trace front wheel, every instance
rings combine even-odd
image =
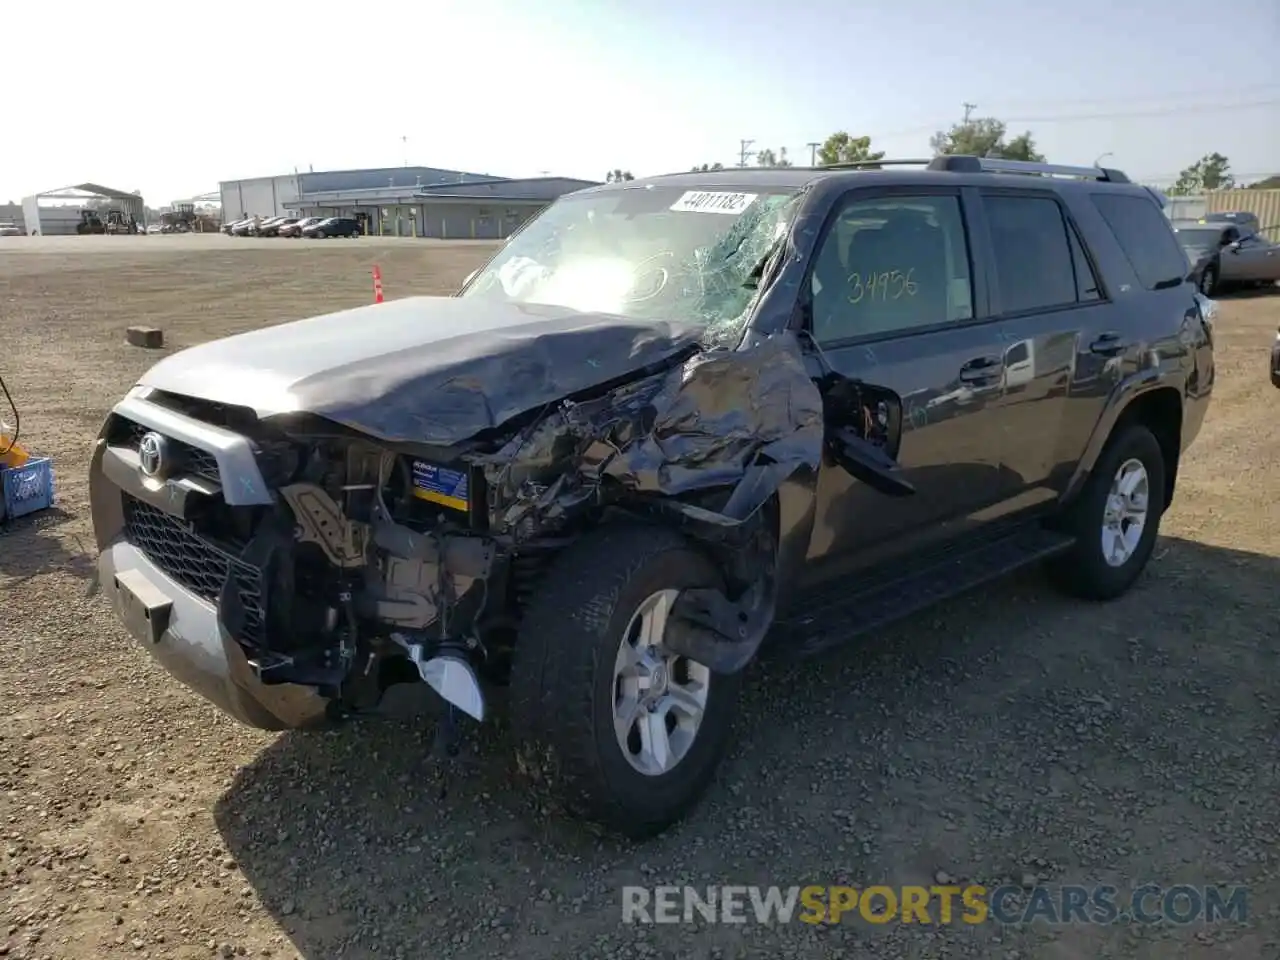
[[[1215,265],[1210,264],[1205,269],[1201,277],[1200,284],[1200,291],[1205,297],[1210,297],[1216,292],[1218,285],[1218,271]]]
[[[522,771],[571,812],[635,840],[655,835],[687,814],[705,792],[729,744],[741,678],[714,675],[704,666],[666,651],[662,637],[675,600],[683,589],[721,586],[718,574],[707,558],[676,532],[660,527],[621,525],[599,529],[578,541],[556,560],[524,615],[512,668],[511,705]]]
[[[1065,528],[1077,538],[1072,550],[1051,562],[1048,569],[1055,582],[1067,592],[1086,599],[1109,600],[1126,593],[1145,569],[1154,548],[1165,503],[1165,462],[1162,449],[1152,432],[1140,422],[1122,425],[1102,453],[1081,494],[1065,517]]]

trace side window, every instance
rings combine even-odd
[[[1077,281],[1067,226],[1058,203],[1051,198],[1028,196],[987,196],[983,199],[989,223],[1003,313],[1010,314],[1046,309],[1077,303]]]
[[[1148,290],[1181,285],[1187,275],[1187,260],[1174,236],[1170,223],[1154,201],[1144,196],[1132,196],[1113,194],[1094,194],[1092,200],[1113,234],[1143,287]]]
[[[814,256],[811,278],[812,331],[819,342],[833,342],[851,338],[889,334],[974,317],[970,261],[959,197],[951,196],[893,197],[855,200],[845,203]]]
[[[1068,231],[1075,271],[1076,292],[1078,300],[1083,303],[1098,301],[1102,299],[1101,288],[1081,242],[1075,230],[1068,225]]]

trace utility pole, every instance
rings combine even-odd
[[[740,142],[740,158],[738,167],[747,167],[747,158],[755,153],[749,149],[755,142],[753,139],[742,139]]]
[[[408,159],[409,161],[407,142],[407,136],[401,136],[403,152],[403,165],[407,168],[409,164]]]
[[[964,109],[964,115],[963,122],[966,126],[970,121],[970,117],[973,110],[976,109],[976,104],[965,102],[962,105]]]
[[[806,144],[810,149],[811,153],[811,167],[816,166],[816,152],[821,143],[819,142],[810,142]]]

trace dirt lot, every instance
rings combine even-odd
[[[1151,571],[1129,598],[1095,607],[1059,599],[1033,574],[946,606],[815,664],[760,667],[749,682],[738,749],[690,823],[639,849],[597,840],[575,826],[530,810],[508,780],[510,750],[501,731],[483,737],[479,768],[455,780],[443,801],[423,760],[423,723],[364,723],[326,734],[268,736],[241,728],[167,679],[86,591],[92,560],[84,474],[88,447],[109,406],[156,357],[123,344],[123,327],[139,321],[164,327],[171,348],[371,299],[369,267],[381,264],[388,297],[451,291],[485,253],[474,245],[147,237],[0,241],[0,368],[21,408],[24,437],[59,468],[59,508],[0,534],[0,956],[46,958],[265,956],[285,957],[758,958],[815,957],[1136,958],[1280,956],[1280,700],[1276,585],[1280,577],[1280,394],[1265,379],[1265,355],[1280,319],[1280,295],[1223,301],[1215,406],[1188,462]],[[961,926],[621,926],[622,884],[935,883],[941,874],[991,885],[1035,876],[1050,884],[1248,884],[1250,922],[1213,927]]]

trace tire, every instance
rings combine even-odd
[[[1119,427],[1106,446],[1079,497],[1069,510],[1062,525],[1065,531],[1074,535],[1077,540],[1072,550],[1050,562],[1048,569],[1055,584],[1069,594],[1086,599],[1103,601],[1118,598],[1130,589],[1146,567],[1154,548],[1165,504],[1166,465],[1161,447],[1152,432],[1142,423],[1130,422]],[[1114,484],[1118,482],[1122,473],[1132,476],[1136,473],[1145,474],[1146,511],[1140,534],[1126,552],[1122,563],[1109,561],[1104,551],[1104,528]]]
[[[1199,287],[1201,293],[1206,297],[1210,297],[1216,292],[1218,285],[1218,269],[1216,265],[1210,264],[1205,269],[1201,277]]]
[[[555,560],[524,615],[511,671],[510,704],[519,765],[536,791],[546,790],[556,806],[633,840],[650,838],[684,817],[704,794],[729,745],[741,681],[740,676],[714,676],[683,659],[666,665],[678,691],[690,679],[687,670],[704,682],[705,700],[700,723],[682,750],[680,743],[688,732],[672,742],[673,765],[646,773],[634,766],[613,727],[618,687],[615,671],[629,626],[646,600],[664,591],[720,586],[720,577],[711,562],[672,529],[628,524],[603,527],[583,537]],[[660,708],[662,727],[686,713]],[[658,714],[641,710],[636,723]],[[638,730],[632,729],[632,747],[639,744]]]

